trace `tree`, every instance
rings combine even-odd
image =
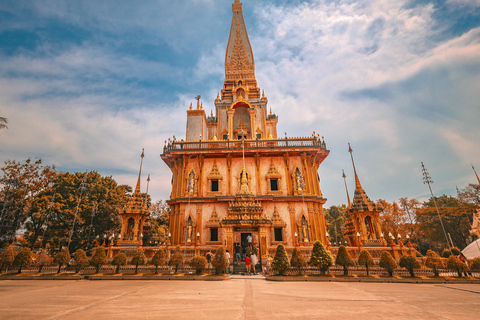
[[[31,248],[23,248],[16,256],[13,262],[13,265],[18,267],[18,274],[20,274],[23,266],[28,266],[32,264],[35,255],[33,253],[30,249]]]
[[[447,268],[453,270],[457,271],[458,277],[462,277],[462,272],[466,271],[468,270],[468,266],[463,262],[453,255],[451,255],[447,260]]]
[[[159,249],[159,251],[158,249],[152,258],[151,263],[151,264],[155,266],[155,274],[158,274],[158,266],[166,264],[165,263],[166,256],[164,251],[162,250],[164,249]]]
[[[336,265],[339,265],[343,267],[344,272],[344,276],[348,276],[348,266],[353,266],[355,263],[353,259],[350,256],[345,246],[341,245],[338,250],[337,256],[335,262]]]
[[[100,246],[96,248],[95,252],[90,261],[90,265],[95,267],[96,269],[96,273],[99,273],[100,268],[108,262],[106,255],[105,248],[102,246]]]
[[[15,258],[15,253],[13,249],[13,246],[8,246],[0,255],[0,264],[1,262],[0,272],[2,271],[4,267],[7,267],[8,270],[8,268],[13,262]]]
[[[169,266],[171,266],[175,267],[175,269],[174,273],[176,274],[180,266],[183,265],[184,261],[184,257],[179,246],[178,245],[173,254],[168,262]]]
[[[64,248],[64,249],[57,253],[54,258],[54,262],[59,265],[59,267],[57,273],[60,273],[61,269],[61,267],[69,262],[71,258],[68,248]]]
[[[152,204],[149,208],[150,214],[150,219],[151,233],[144,236],[144,243],[147,247],[148,245],[152,246],[156,245],[159,243],[166,243],[167,239],[169,220],[170,212],[170,208],[165,201],[160,200]]]
[[[307,264],[307,263],[300,250],[296,247],[295,247],[292,253],[292,257],[290,261],[290,265],[295,268],[299,268],[298,269],[299,274],[301,274],[303,270],[303,269]]]
[[[86,267],[89,265],[89,261],[85,252],[83,249],[77,249],[73,256],[75,263],[75,269],[77,274],[81,269]]]
[[[417,269],[421,267],[421,265],[415,257],[407,255],[408,256],[402,256],[400,259],[399,263],[400,267],[402,267],[408,270],[412,278],[413,276],[414,278],[414,269]]]
[[[47,253],[42,251],[41,253],[37,254],[35,261],[35,265],[39,268],[38,273],[41,273],[42,269],[46,266],[50,266],[53,262],[53,258]]]
[[[118,274],[119,272],[120,266],[123,266],[127,264],[127,258],[124,252],[119,252],[114,258],[112,261],[112,265],[115,265],[116,267],[115,274]]]
[[[452,247],[450,251],[451,251],[452,254],[456,256],[460,255],[461,250],[457,247]]]
[[[325,218],[327,222],[329,234],[334,238],[336,243],[343,243],[347,240],[344,236],[344,228],[347,214],[346,212],[347,208],[345,204],[340,206],[332,206],[325,210]]]
[[[315,240],[310,259],[310,264],[319,268],[321,272],[322,276],[323,275],[327,272],[329,267],[333,265],[333,258],[329,250],[327,250],[319,240]]]
[[[369,266],[371,266],[375,265],[374,259],[373,258],[368,250],[364,249],[363,248],[360,252],[358,260],[358,264],[366,267],[367,275],[368,277],[369,273]]]
[[[442,253],[442,257],[447,258],[451,256],[452,255],[451,250],[447,249],[444,249]]]
[[[384,233],[388,234],[390,231],[393,235],[409,233],[409,228],[407,228],[407,224],[409,223],[407,215],[403,208],[399,206],[397,202],[390,203],[384,200],[378,200],[377,205],[383,210],[380,214],[380,221],[381,227]]]
[[[201,256],[196,256],[190,260],[189,265],[195,269],[197,275],[201,274],[206,269],[207,265],[207,261],[205,257]]]
[[[379,266],[387,271],[390,277],[394,276],[393,275],[393,273],[397,266],[397,264],[395,260],[388,251],[383,251],[380,258],[379,265]]]
[[[474,271],[479,272],[480,270],[480,256],[469,261],[470,267],[471,270]]]
[[[290,262],[284,246],[282,245],[284,244],[278,244],[274,258],[271,265],[272,269],[276,270],[279,274],[280,275],[284,275],[286,270],[290,267]]]
[[[215,274],[217,275],[224,271],[228,267],[229,263],[229,262],[226,255],[225,248],[221,245],[216,251],[215,255],[212,261],[212,264],[215,270]]]
[[[141,265],[145,265],[147,260],[143,249],[142,248],[138,248],[136,252],[131,261],[131,265],[135,265],[135,274],[139,273],[138,272],[138,266]]]
[[[425,266],[429,268],[431,268],[434,273],[434,276],[438,277],[439,275],[439,269],[445,267],[443,262],[439,255],[435,252],[431,250],[428,250],[427,253],[425,262]]]
[[[0,129],[8,129],[8,126],[6,124],[8,123],[8,119],[4,117],[0,117]]]

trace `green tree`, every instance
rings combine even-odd
[[[408,270],[412,278],[413,276],[414,278],[414,269],[417,269],[421,267],[421,265],[415,257],[407,255],[408,256],[402,256],[400,259],[399,263],[400,267],[402,267]]]
[[[316,240],[314,243],[310,259],[310,264],[320,269],[322,275],[323,275],[327,272],[329,267],[333,265],[333,258],[329,250],[328,251],[320,241]]]
[[[47,253],[43,251],[41,253],[37,254],[35,261],[35,265],[39,268],[38,273],[41,273],[44,266],[50,266],[53,262],[53,258]]]
[[[296,247],[295,247],[292,253],[292,257],[290,261],[290,265],[295,268],[298,268],[299,275],[303,273],[303,269],[307,264],[306,260],[303,256],[300,250]]]
[[[457,247],[452,247],[450,251],[451,251],[452,254],[456,256],[460,255],[461,250]]]
[[[457,272],[458,276],[458,277],[462,277],[462,272],[464,272],[468,270],[468,266],[463,262],[453,255],[452,255],[447,259],[447,263],[446,265],[448,269],[454,270]]]
[[[226,255],[225,249],[222,245],[216,251],[215,255],[212,261],[212,264],[215,270],[215,274],[219,274],[226,270],[229,264],[229,262]]]
[[[383,251],[380,258],[379,265],[379,266],[387,271],[390,277],[394,276],[393,275],[393,273],[397,266],[397,264],[395,260],[388,251]]]
[[[158,266],[166,264],[165,263],[166,256],[164,251],[162,250],[164,249],[159,249],[159,251],[158,249],[152,258],[151,263],[151,264],[155,266],[155,274],[158,274]]]
[[[196,270],[196,274],[198,275],[202,273],[203,273],[207,266],[207,261],[205,257],[201,256],[196,256],[190,260],[189,265]]]
[[[183,265],[184,261],[184,256],[179,246],[176,246],[178,247],[174,250],[173,254],[168,262],[169,267],[170,266],[173,266],[175,269],[174,273],[176,274],[180,266]]]
[[[337,256],[335,262],[336,265],[339,265],[343,267],[344,272],[344,276],[348,276],[348,266],[352,266],[356,264],[355,263],[354,261],[350,256],[345,246],[341,245],[338,250]]]
[[[8,129],[8,126],[6,124],[8,123],[8,119],[5,117],[0,117],[0,129]]]
[[[144,241],[145,246],[154,246],[159,244],[166,243],[167,239],[169,220],[170,212],[170,208],[166,202],[166,201],[159,200],[151,205],[148,209],[150,213],[150,219],[151,233],[145,234]]]
[[[284,275],[290,266],[290,261],[289,261],[287,253],[283,244],[278,244],[274,258],[271,265],[273,270],[276,270],[279,274],[280,275]]]
[[[0,264],[1,262],[0,273],[4,268],[5,266],[8,270],[8,268],[13,262],[15,258],[15,253],[12,246],[8,246],[0,255]]]
[[[75,263],[75,269],[77,274],[81,269],[86,267],[89,265],[89,261],[85,252],[83,249],[77,249],[73,256]]]
[[[23,267],[26,266],[30,266],[32,263],[35,255],[33,253],[30,249],[31,248],[23,248],[16,256],[13,262],[13,265],[18,267],[18,274],[20,274]]]
[[[340,206],[332,206],[325,210],[325,218],[327,222],[328,230],[329,233],[336,243],[343,243],[347,240],[344,236],[344,228],[347,214],[346,212],[347,208],[345,204]]]
[[[364,249],[363,248],[360,252],[358,260],[358,264],[366,267],[367,275],[368,277],[369,273],[369,266],[371,266],[375,265],[374,259],[373,258],[368,250]]]
[[[425,266],[429,268],[431,268],[434,273],[434,276],[438,277],[439,275],[439,269],[444,268],[444,264],[439,255],[435,252],[431,250],[428,250],[427,253],[425,262]]]
[[[138,248],[136,252],[131,261],[131,265],[135,265],[135,274],[139,273],[138,272],[138,266],[141,265],[145,265],[147,261],[144,251],[142,248]]]
[[[99,273],[100,268],[108,262],[106,255],[105,248],[102,246],[100,246],[96,248],[95,252],[90,261],[90,265],[96,268],[96,273]]]
[[[451,250],[447,249],[444,249],[442,253],[442,257],[447,258],[451,256],[452,255]]]
[[[59,267],[57,273],[60,273],[61,269],[62,266],[67,264],[70,261],[71,257],[68,248],[64,248],[64,249],[57,253],[54,258],[54,262],[59,265]]]
[[[473,271],[480,272],[480,256],[469,261],[470,267],[471,270]]]
[[[119,252],[114,258],[112,261],[112,265],[115,265],[116,267],[115,274],[118,274],[119,272],[120,266],[123,266],[127,264],[127,258],[124,252]]]

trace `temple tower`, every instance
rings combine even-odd
[[[242,3],[237,0],[232,4],[232,20],[225,58],[225,79],[222,88],[214,102],[214,111],[207,117],[199,95],[195,107],[191,105],[187,109],[186,140],[169,139],[164,148],[161,157],[172,171],[172,191],[168,202],[171,207],[169,230],[171,245],[204,250],[222,245],[232,252],[234,243],[244,244],[248,235],[252,236],[254,242],[260,249],[260,254],[264,261],[268,254],[272,255],[277,245],[281,243],[288,247],[299,246],[310,247],[316,239],[327,245],[325,218],[323,212],[323,205],[326,201],[321,192],[318,171],[320,165],[329,153],[319,134],[297,138],[277,136],[278,117],[267,109],[268,100],[258,86],[255,76],[255,62],[243,16]]]

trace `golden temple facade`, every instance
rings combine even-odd
[[[278,116],[267,110],[268,99],[261,91],[256,82],[254,56],[243,17],[242,3],[236,0],[232,5],[233,15],[225,59],[225,80],[221,92],[214,101],[215,111],[207,116],[198,96],[196,107],[190,106],[187,111],[186,140],[169,140],[164,147],[161,157],[172,171],[172,190],[168,203],[171,208],[169,228],[171,246],[205,248],[223,245],[232,253],[234,243],[244,243],[249,235],[260,249],[260,256],[265,259],[270,249],[281,243],[288,247],[299,246],[310,247],[316,239],[328,246],[323,206],[326,201],[321,192],[318,171],[320,165],[329,153],[323,140],[315,133],[308,137],[298,138],[277,137]]]

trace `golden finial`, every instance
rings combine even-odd
[[[192,110],[192,104],[191,102],[189,109]]]
[[[200,110],[203,110],[203,101],[200,106]]]
[[[211,110],[211,115],[209,116],[213,117],[213,110]]]
[[[272,109],[270,107],[270,115],[272,115]]]

